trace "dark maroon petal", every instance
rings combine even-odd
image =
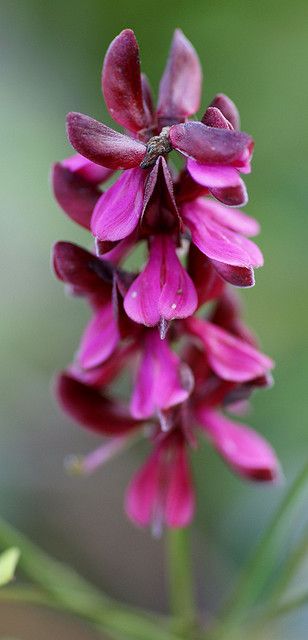
[[[220,262],[214,260],[210,260],[213,266],[221,277],[229,283],[235,286],[240,287],[252,287],[255,283],[254,272],[252,267],[242,267],[230,265]]]
[[[238,110],[236,106],[232,100],[224,94],[220,93],[215,96],[210,106],[213,107],[217,107],[221,111],[224,116],[232,125],[235,130],[240,130],[240,119]]]
[[[209,106],[201,120],[202,123],[210,127],[220,128],[225,129],[233,130],[233,127],[220,110],[213,106]]]
[[[112,266],[106,261],[97,258],[92,254],[79,246],[69,242],[57,242],[53,249],[53,264],[56,275],[59,279],[75,288],[76,287],[80,293],[88,294],[99,293],[102,298],[106,296],[110,298],[112,289],[113,275]]]
[[[196,182],[188,172],[186,168],[180,173],[179,178],[175,185],[175,189],[176,199],[178,205],[188,201],[194,200],[196,198],[209,194],[208,188]]]
[[[73,147],[81,154],[92,161],[96,163],[112,169],[125,169],[132,168],[140,164],[145,154],[146,149],[145,145],[138,141],[116,131],[88,116],[78,113],[73,112],[68,114],[67,119],[67,127],[68,137]]]
[[[188,272],[193,281],[197,291],[198,297],[198,303],[200,307],[204,303],[214,299],[221,295],[225,285],[222,279],[217,274],[210,261],[195,245],[191,244],[188,256]]]
[[[92,212],[97,202],[101,195],[101,191],[93,185],[89,183],[83,178],[77,174],[72,172],[61,165],[61,163],[56,163],[52,170],[52,185],[55,197],[58,203],[68,216],[83,227],[89,229]]]
[[[158,232],[162,229],[180,227],[181,221],[174,195],[172,178],[166,162],[164,158],[160,156],[157,160],[146,181],[144,193],[144,202],[142,218],[143,230],[154,231]]]
[[[202,73],[199,59],[194,48],[184,35],[181,30],[177,29],[174,34],[167,64],[160,84],[158,104],[158,115],[166,119],[180,120],[195,113],[199,109],[201,93]]]
[[[148,115],[144,108],[140,69],[139,48],[133,31],[129,29],[125,29],[113,40],[109,47],[105,57],[102,75],[102,89],[107,107],[113,119],[127,129],[134,132],[147,128],[150,123]]]
[[[119,406],[109,400],[105,397],[96,389],[82,383],[65,373],[63,373],[58,376],[56,383],[56,396],[63,410],[74,420],[83,426],[103,435],[118,435],[129,431],[138,427],[138,423],[134,420],[130,418],[128,412],[124,413]]]
[[[151,87],[148,79],[146,75],[147,74],[142,73],[141,76],[142,92],[145,111],[146,109],[150,115],[152,120],[154,113],[154,106]]]
[[[257,348],[258,344],[257,340],[253,333],[248,329],[241,319],[242,311],[241,301],[237,293],[233,290],[226,287],[223,293],[217,302],[214,309],[209,318],[210,322],[219,326]]]
[[[222,188],[211,188],[210,192],[216,199],[225,204],[229,206],[245,206],[248,201],[248,196],[245,184],[241,179],[239,184],[235,186],[231,186]]]
[[[215,164],[236,165],[237,161],[241,162],[243,157],[244,152],[251,151],[253,147],[253,140],[248,134],[241,132],[209,127],[199,122],[189,122],[172,126],[169,133],[170,140],[173,147],[185,155],[193,158],[199,162],[205,164]]]

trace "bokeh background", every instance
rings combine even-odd
[[[61,284],[54,279],[48,263],[52,243],[60,238],[90,245],[88,235],[70,222],[53,201],[48,182],[50,164],[70,154],[63,123],[68,110],[80,111],[110,123],[100,92],[100,70],[108,43],[123,27],[132,26],[140,44],[143,65],[156,91],[174,28],[179,25],[197,48],[205,74],[203,108],[219,90],[231,96],[240,108],[243,129],[252,133],[256,141],[252,176],[247,179],[251,199],[245,211],[262,221],[260,245],[265,255],[265,266],[257,275],[257,286],[243,294],[247,320],[260,336],[262,347],[276,359],[275,388],[256,396],[249,422],[268,437],[278,452],[288,484],[307,457],[308,434],[307,271],[308,217],[307,144],[308,82],[308,5],[306,0],[285,1],[211,0],[143,2],[139,1],[71,0],[1,1],[1,61],[3,72],[0,88],[2,179],[1,194],[1,384],[0,513],[50,552],[67,562],[114,596],[159,611],[168,609],[163,568],[163,542],[153,540],[148,532],[136,531],[122,512],[123,490],[140,456],[137,449],[111,463],[89,480],[66,477],[62,459],[71,452],[85,452],[97,445],[97,439],[73,425],[57,408],[51,389],[53,373],[70,361],[88,313],[82,302],[65,298]],[[270,488],[248,485],[233,476],[206,444],[193,459],[198,491],[198,516],[193,533],[201,605],[213,612],[228,590],[284,492],[286,487]],[[40,611],[0,606],[0,636],[32,640],[55,638],[95,639],[94,634],[78,624]],[[272,631],[274,639],[306,639],[308,620],[303,611]],[[294,525],[295,537],[305,514]]]

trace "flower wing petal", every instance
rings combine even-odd
[[[233,422],[224,416],[211,410],[205,408],[198,411],[198,417],[205,431],[212,441],[215,447],[220,454],[233,469],[239,474],[252,480],[263,481],[274,481],[279,477],[280,469],[279,463],[273,449],[265,439],[248,426]]]
[[[143,200],[144,182],[146,177],[145,173],[142,169],[136,168],[124,172],[119,178],[101,197],[98,201],[93,212],[91,223],[91,230],[95,237],[102,241],[106,240],[115,241],[125,238],[137,227],[143,208]]]
[[[134,132],[144,129],[150,124],[149,112],[144,109],[140,67],[139,50],[137,42],[134,33],[131,29],[124,29],[111,43],[105,57],[102,74],[102,87],[103,93],[108,110],[114,120],[127,129]]]
[[[194,48],[184,35],[180,29],[176,29],[173,39],[168,60],[160,85],[158,103],[158,116],[171,120],[178,120],[183,119],[199,110],[201,94],[202,74],[199,59]]]
[[[68,114],[67,119],[67,127],[68,137],[73,147],[81,154],[90,160],[95,163],[111,169],[128,169],[139,165],[145,154],[146,148],[144,144],[123,134],[119,133],[96,120],[88,116],[78,113],[73,112]]]

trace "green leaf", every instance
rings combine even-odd
[[[233,627],[241,623],[246,617],[250,607],[256,603],[266,584],[273,570],[281,552],[282,544],[289,532],[294,526],[294,519],[292,519],[292,515],[299,502],[304,490],[308,483],[308,463],[293,483],[278,509],[273,519],[258,544],[255,552],[247,564],[225,612],[222,616],[222,621],[224,628],[230,631]]]
[[[18,548],[13,547],[3,552],[0,556],[0,587],[5,585],[12,581],[14,577],[17,564],[20,557],[20,552]]]

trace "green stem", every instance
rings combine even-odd
[[[29,591],[29,598],[38,599],[36,603],[55,607],[68,612],[88,621],[117,639],[122,637],[128,640],[154,640],[158,637],[162,640],[179,640],[179,636],[170,632],[166,625],[167,621],[159,616],[124,605],[108,597],[90,584],[70,568],[51,558],[23,535],[0,518],[0,545],[6,547],[12,545],[18,548],[21,554],[19,566],[26,576],[42,588],[44,592]],[[14,586],[6,590],[7,594],[11,593],[14,599]],[[20,600],[23,595],[20,591]],[[28,592],[24,591],[24,596]]]
[[[292,613],[295,610],[304,606],[308,605],[308,593],[306,592],[299,595],[288,601],[287,601],[267,612],[266,616],[263,620],[269,620]]]
[[[191,562],[189,533],[189,529],[172,529],[167,531],[166,535],[167,539],[167,555],[168,577],[169,594],[170,610],[176,622],[176,626],[186,638],[186,633],[194,628],[196,623],[196,614],[194,600],[193,576]]]
[[[274,589],[272,591],[270,599],[270,608],[273,609],[275,605],[280,599],[295,575],[298,569],[304,560],[308,555],[308,535],[306,534],[295,549],[290,555],[285,563],[280,575],[276,582]]]
[[[281,544],[283,537],[293,524],[291,515],[304,487],[308,481],[308,464],[307,464],[292,485],[257,547],[256,551],[248,563],[230,602],[227,607],[225,612],[222,616],[222,622],[225,629],[229,631],[244,620],[250,607],[255,604],[267,581],[279,556],[281,549]]]

